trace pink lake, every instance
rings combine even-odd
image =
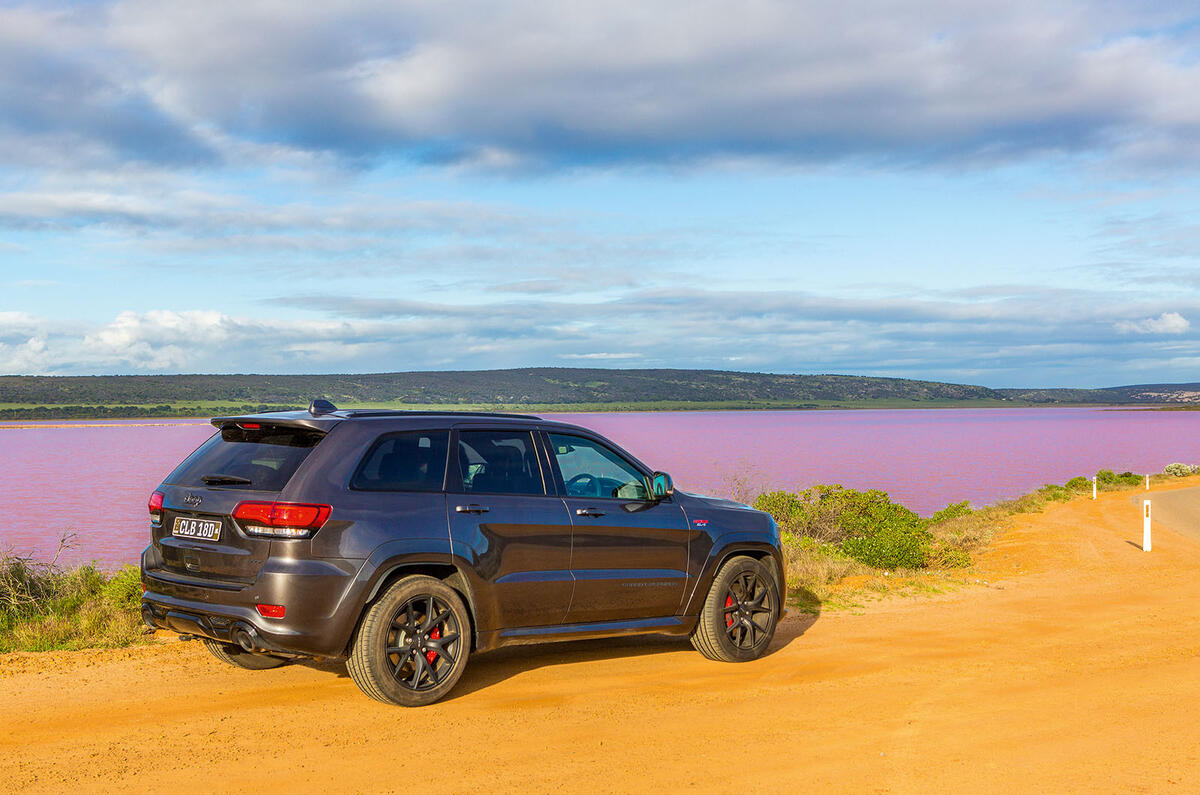
[[[739,478],[756,490],[802,488],[817,482],[886,490],[893,498],[924,514],[964,498],[979,506],[1102,468],[1156,473],[1171,461],[1200,462],[1200,412],[1119,411],[1087,408],[622,413],[542,415],[594,428],[628,449],[650,466],[670,472],[681,490],[729,496]],[[80,422],[0,423],[0,548],[43,557],[52,554],[63,531],[75,532],[75,545],[64,558],[68,562],[95,560],[107,566],[136,562],[149,537],[145,501],[163,477],[214,430],[202,420],[104,420]]]

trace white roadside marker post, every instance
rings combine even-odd
[[[1142,550],[1148,552],[1152,550],[1151,537],[1151,500],[1143,500],[1144,508],[1143,537]]]
[[[1145,480],[1145,487],[1147,491],[1150,489],[1150,475],[1146,473]]]
[[[1094,476],[1092,486],[1093,486],[1092,491],[1092,498],[1093,500],[1097,499],[1097,478],[1098,477]]]

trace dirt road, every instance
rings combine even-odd
[[[452,698],[416,711],[385,707],[362,697],[338,666],[293,666],[259,673],[222,668],[197,643],[174,643],[132,650],[0,656],[0,789],[39,791],[348,791],[373,792],[722,791],[921,792],[939,789],[976,792],[1069,791],[1195,792],[1200,784],[1200,543],[1156,525],[1153,553],[1140,552],[1141,514],[1126,492],[1056,506],[1043,514],[1021,517],[979,564],[984,584],[933,598],[894,598],[862,609],[786,621],[768,658],[738,667],[705,661],[684,643],[657,639],[518,648],[474,658]]]

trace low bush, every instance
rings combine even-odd
[[[877,569],[921,568],[927,565],[932,537],[919,521],[913,524],[903,523],[890,523],[868,532],[848,538],[841,544],[845,553],[859,561]]]
[[[1076,493],[1082,493],[1091,491],[1092,484],[1090,480],[1082,476],[1078,476],[1070,479],[1065,483],[1065,488]]]
[[[1048,501],[1057,502],[1064,502],[1069,500],[1076,495],[1076,491],[1066,486],[1061,486],[1054,484],[1047,484],[1036,492]]]
[[[936,524],[964,516],[969,515],[972,511],[967,500],[962,502],[949,504],[944,508],[934,513],[927,521],[931,524]]]
[[[1126,471],[1119,474],[1111,481],[1110,485],[1119,486],[1135,486],[1142,485],[1144,476],[1130,471]]]
[[[135,566],[125,566],[110,575],[89,564],[63,570],[57,564],[58,555],[50,562],[40,562],[8,552],[0,554],[0,652],[127,646],[142,640],[146,634],[140,620],[140,573]]]
[[[754,507],[772,514],[782,531],[838,546],[847,555],[867,565],[883,569],[924,567],[931,539],[924,522],[918,515],[902,505],[892,502],[886,493],[878,490],[859,491],[838,485],[818,484],[801,492],[771,492],[758,496]]]
[[[1190,465],[1183,463],[1176,462],[1167,465],[1163,470],[1163,474],[1174,477],[1185,477],[1200,472],[1200,467]]]

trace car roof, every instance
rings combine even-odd
[[[215,417],[210,421],[216,428],[226,425],[258,422],[328,431],[335,425],[347,421],[385,424],[410,425],[417,420],[427,428],[429,424],[448,428],[463,423],[497,423],[505,426],[526,427],[530,426],[595,433],[583,427],[559,421],[544,419],[535,415],[510,413],[442,410],[337,409],[316,414],[303,410],[253,413]]]

